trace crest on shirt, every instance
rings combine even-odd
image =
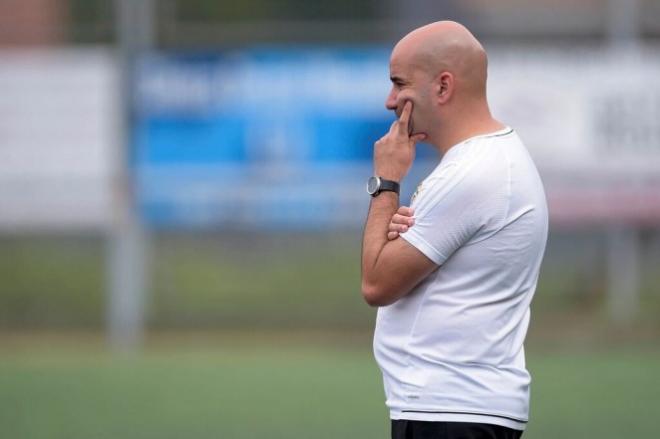
[[[415,200],[416,198],[423,189],[423,183],[420,183],[417,187],[414,193],[411,198],[411,205]]]

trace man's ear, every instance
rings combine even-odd
[[[435,80],[434,89],[436,95],[435,97],[438,103],[443,104],[447,103],[450,99],[453,93],[455,84],[453,75],[451,72],[443,71],[437,76]]]

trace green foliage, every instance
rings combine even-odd
[[[360,232],[351,231],[319,234],[288,233],[258,234],[244,232],[159,234],[152,236],[149,251],[149,293],[147,299],[147,323],[153,329],[321,329],[372,330],[376,311],[365,304],[360,295]],[[106,298],[106,247],[101,237],[36,237],[0,238],[0,328],[26,329],[43,328],[62,329],[103,328]],[[560,338],[567,334],[571,337],[588,332],[605,340],[621,332],[608,319],[602,272],[581,266],[579,261],[588,260],[593,256],[558,244],[576,241],[579,248],[581,240],[576,236],[555,237],[548,250],[532,307],[531,333],[543,332]],[[637,337],[636,331],[642,330],[649,336],[660,334],[660,302],[657,273],[650,272],[643,278],[640,312],[626,337]],[[609,326],[609,333],[601,332]]]
[[[152,321],[154,325],[236,327],[319,327],[323,328],[344,327],[368,328],[373,322],[373,312],[361,299],[359,277],[359,263],[360,245],[355,236],[329,235],[315,236],[295,234],[274,235],[232,235],[224,234],[192,240],[186,236],[158,239],[154,248]]]
[[[103,318],[104,304],[103,290],[105,281],[104,274],[103,243],[100,238],[40,237],[25,238],[21,237],[5,238],[0,241],[0,327],[26,327],[33,328],[56,327],[88,327],[99,326]]]

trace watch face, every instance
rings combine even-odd
[[[379,190],[380,186],[380,178],[378,177],[370,177],[367,183],[367,192],[372,195],[374,194]]]

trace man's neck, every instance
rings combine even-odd
[[[454,130],[446,135],[437,146],[443,155],[452,147],[469,139],[476,136],[488,134],[504,129],[505,125],[493,119],[490,123],[482,125],[478,127],[472,127],[462,130]]]
[[[445,122],[434,136],[430,137],[428,142],[434,145],[443,155],[452,147],[470,138],[477,136],[492,133],[504,129],[505,125],[493,118],[487,108],[480,113],[474,112],[469,115],[463,113],[465,116],[458,115],[454,120]]]

